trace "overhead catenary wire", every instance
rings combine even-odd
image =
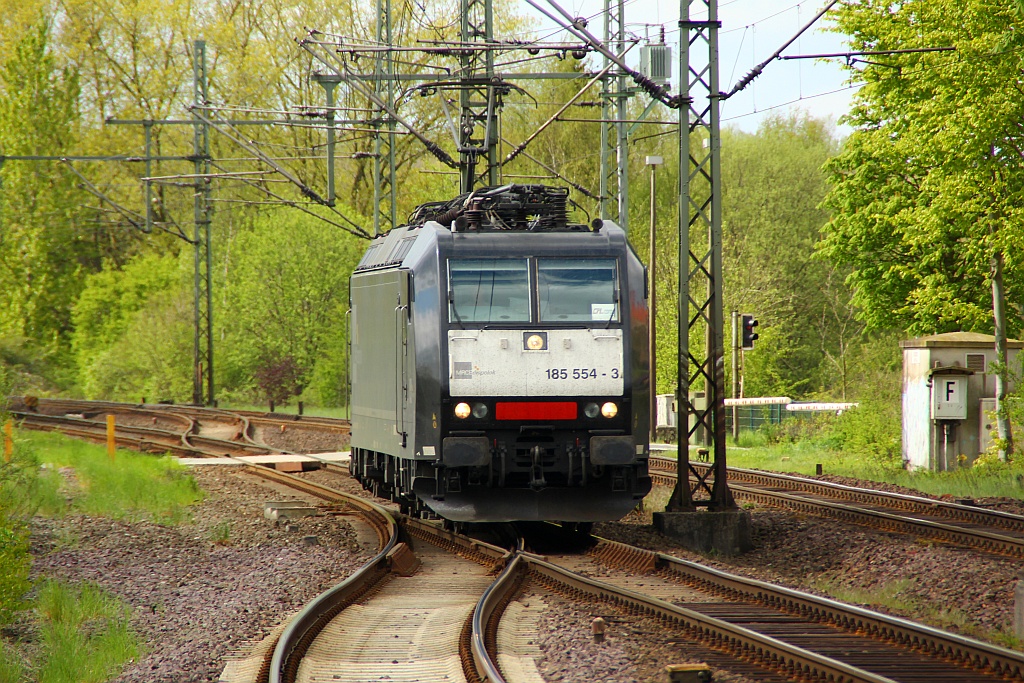
[[[729,92],[722,95],[722,99],[727,99],[746,88],[751,82],[763,73],[764,69],[773,61],[779,58],[784,51],[833,7],[840,0],[829,0],[825,7],[817,13],[815,17],[806,24],[793,36],[788,40],[767,59],[756,66],[739,81],[737,82]]]
[[[628,66],[623,60],[586,29],[586,22],[578,18],[574,18],[553,0],[546,1],[564,18],[560,20],[542,7],[534,0],[526,0],[527,3],[574,35],[583,40],[616,66],[652,97],[673,109],[678,109],[689,103],[689,98],[682,95],[671,96],[665,87],[656,83],[646,76]],[[630,41],[633,48],[640,40],[636,38]]]
[[[335,223],[339,227],[357,236],[366,238],[370,235],[358,224],[333,207],[323,198],[311,188],[259,149],[250,141],[245,139],[231,126],[218,125],[217,121],[204,116],[200,110],[205,110],[205,107],[194,106],[190,107],[197,118],[218,132],[253,154],[297,187],[303,195],[311,200],[328,208],[337,216],[352,227],[349,227]]]
[[[79,171],[75,168],[70,159],[66,158],[61,160],[82,182],[81,188],[88,192],[107,204],[133,226],[141,232],[148,234],[150,231],[147,226],[146,217],[122,206],[102,191]],[[188,237],[180,227],[175,222],[176,232],[157,224],[153,224],[159,229],[182,239],[189,243],[193,243],[192,239]]]
[[[281,196],[271,191],[268,187],[265,187],[253,180],[242,177],[241,182],[255,188],[269,197],[275,199],[277,204],[291,207],[299,210],[320,220],[353,234],[358,237],[365,239],[371,239],[371,236],[364,230],[360,228],[356,232],[349,227],[341,224],[311,210],[305,207],[309,205],[325,206],[317,202],[310,202],[307,204],[303,202],[298,202]],[[335,213],[354,225],[356,224],[339,212],[335,211]],[[215,167],[219,166],[214,162],[210,162]]]

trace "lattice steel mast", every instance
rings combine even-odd
[[[678,482],[667,507],[667,511],[684,511],[703,505],[713,510],[734,509],[735,503],[726,481],[725,373],[724,368],[720,103],[722,98],[719,80],[719,39],[718,0],[681,0],[679,74],[689,100],[688,117],[680,110],[679,158],[679,268],[677,404],[680,408],[677,428],[679,449]],[[713,467],[702,478],[689,463],[688,440],[702,426],[705,433],[709,453],[713,458]],[[702,328],[705,332],[704,358],[699,357],[690,347],[690,331]],[[691,387],[698,380],[704,380],[705,404],[701,407],[690,396]],[[698,484],[692,489],[688,482],[691,473],[697,477]],[[710,487],[707,481],[712,475],[715,481]]]
[[[499,168],[497,156],[498,129],[497,116],[501,95],[494,81],[494,50],[464,49],[460,54],[460,120],[459,141],[461,192],[470,192],[480,179],[485,185],[497,185],[499,181]],[[461,0],[461,40],[464,48],[469,48],[474,42],[490,46],[493,42],[493,0]],[[476,168],[482,157],[487,167],[478,176]]]
[[[395,121],[384,107],[375,107],[374,155],[373,179],[374,183],[374,236],[392,229],[396,224],[396,207],[394,192],[396,181],[395,140]],[[395,106],[395,78],[394,59],[389,48],[377,53],[374,65],[374,91],[380,99],[391,107]],[[377,0],[376,40],[378,45],[390,48],[393,39],[393,21],[391,0]]]
[[[614,69],[602,82],[601,102],[602,106],[600,177],[601,218],[614,219],[628,233],[628,100],[631,95],[626,75],[619,69]],[[624,54],[626,47],[625,17],[624,0],[604,0],[604,42],[616,54]],[[606,55],[603,62],[606,67],[613,63]]]
[[[211,189],[210,178],[211,166],[209,125],[200,114],[201,109],[209,105],[207,85],[206,54],[206,41],[196,41],[194,45],[194,92],[193,102],[194,136],[193,155],[195,179],[194,208],[194,336],[193,403],[200,405],[210,405],[214,399],[214,372],[211,269],[212,261],[210,232],[211,218]]]

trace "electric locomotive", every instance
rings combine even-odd
[[[351,471],[369,490],[398,502],[405,512],[463,522],[546,520],[579,523],[619,519],[636,506],[652,487],[647,468],[649,440],[648,310],[646,272],[618,225],[598,219],[588,226],[567,221],[567,189],[533,185],[480,188],[449,201],[420,205],[407,224],[375,239],[352,275],[350,290],[350,347]]]

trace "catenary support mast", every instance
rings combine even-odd
[[[211,168],[209,125],[201,116],[201,110],[209,104],[207,85],[206,50],[205,41],[196,41],[194,45],[194,95],[193,99],[194,137],[193,153],[195,180],[194,209],[194,339],[193,404],[208,405],[214,401],[214,367],[212,327],[211,274],[212,257],[210,248],[211,198],[210,172]]]
[[[717,511],[736,507],[726,481],[726,451],[723,311],[720,104],[722,96],[719,81],[718,40],[719,33],[718,0],[681,0],[679,77],[689,96],[689,112],[680,109],[679,160],[679,240],[678,365],[677,388],[679,461],[677,484],[666,510],[683,512],[702,505]],[[703,432],[707,449],[715,465],[708,471],[715,481],[710,485],[689,464],[688,441],[699,429]],[[690,345],[692,330],[705,331],[705,346],[701,355]],[[698,382],[704,386],[704,400],[699,402],[690,395]],[[699,483],[691,490],[689,474],[695,474]]]

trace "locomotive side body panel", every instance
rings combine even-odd
[[[408,448],[401,443],[408,410],[405,388],[409,376],[404,312],[400,303],[404,275],[398,269],[364,274],[351,280],[351,330],[352,348],[350,365],[352,446],[399,456]]]

